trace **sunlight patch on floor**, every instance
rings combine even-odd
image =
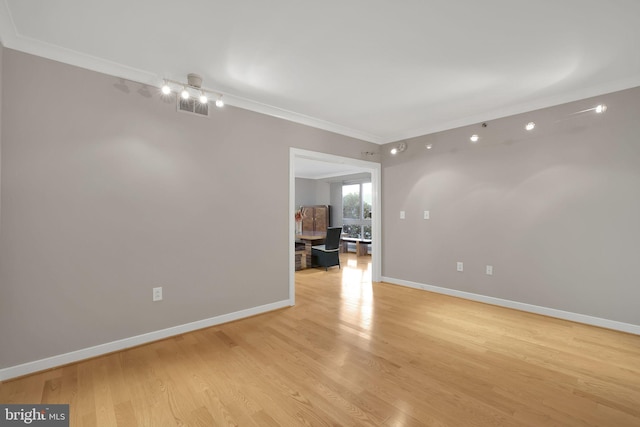
[[[342,270],[341,295],[342,302],[341,309],[341,314],[343,319],[358,326],[363,329],[369,331],[373,320],[373,292],[371,280],[371,262],[366,263],[360,263],[354,258],[350,258]],[[371,338],[368,334],[363,334],[365,338]]]

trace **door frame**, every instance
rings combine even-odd
[[[295,212],[295,164],[297,157],[312,160],[356,166],[363,169],[371,174],[372,190],[372,282],[379,282],[381,278],[381,262],[382,258],[381,249],[381,241],[382,237],[381,228],[381,164],[374,162],[300,149],[290,147],[289,172],[289,294],[290,306],[295,305],[295,221],[293,213]]]

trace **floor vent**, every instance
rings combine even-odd
[[[185,99],[177,95],[177,111],[192,114],[202,117],[209,117],[209,103],[202,103],[198,100],[194,98]]]

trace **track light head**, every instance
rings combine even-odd
[[[391,149],[390,152],[393,155],[395,155],[400,152],[404,152],[406,150],[407,146],[408,145],[404,142],[402,142],[398,144]]]

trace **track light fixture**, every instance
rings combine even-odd
[[[393,147],[390,151],[391,155],[395,155],[400,152],[404,152],[406,150],[407,146],[408,145],[404,142],[401,142]]]
[[[215,105],[220,108],[224,106],[224,102],[222,100],[222,94],[205,88],[201,88],[202,81],[202,77],[193,73],[187,74],[187,83],[166,79],[165,79],[161,88],[162,94],[169,95],[173,92],[179,93],[182,99],[187,100],[193,97],[198,99],[201,104],[207,104],[210,98],[208,94],[214,95],[216,99]]]
[[[480,140],[480,136],[478,134],[474,134],[469,138],[471,142],[475,144],[476,143]],[[489,125],[485,122],[484,121],[481,125],[482,128],[485,128]]]
[[[598,114],[601,114],[606,112],[608,108],[606,104],[598,104],[597,106],[583,110],[572,113],[569,115],[576,115],[585,113],[593,111]]]

